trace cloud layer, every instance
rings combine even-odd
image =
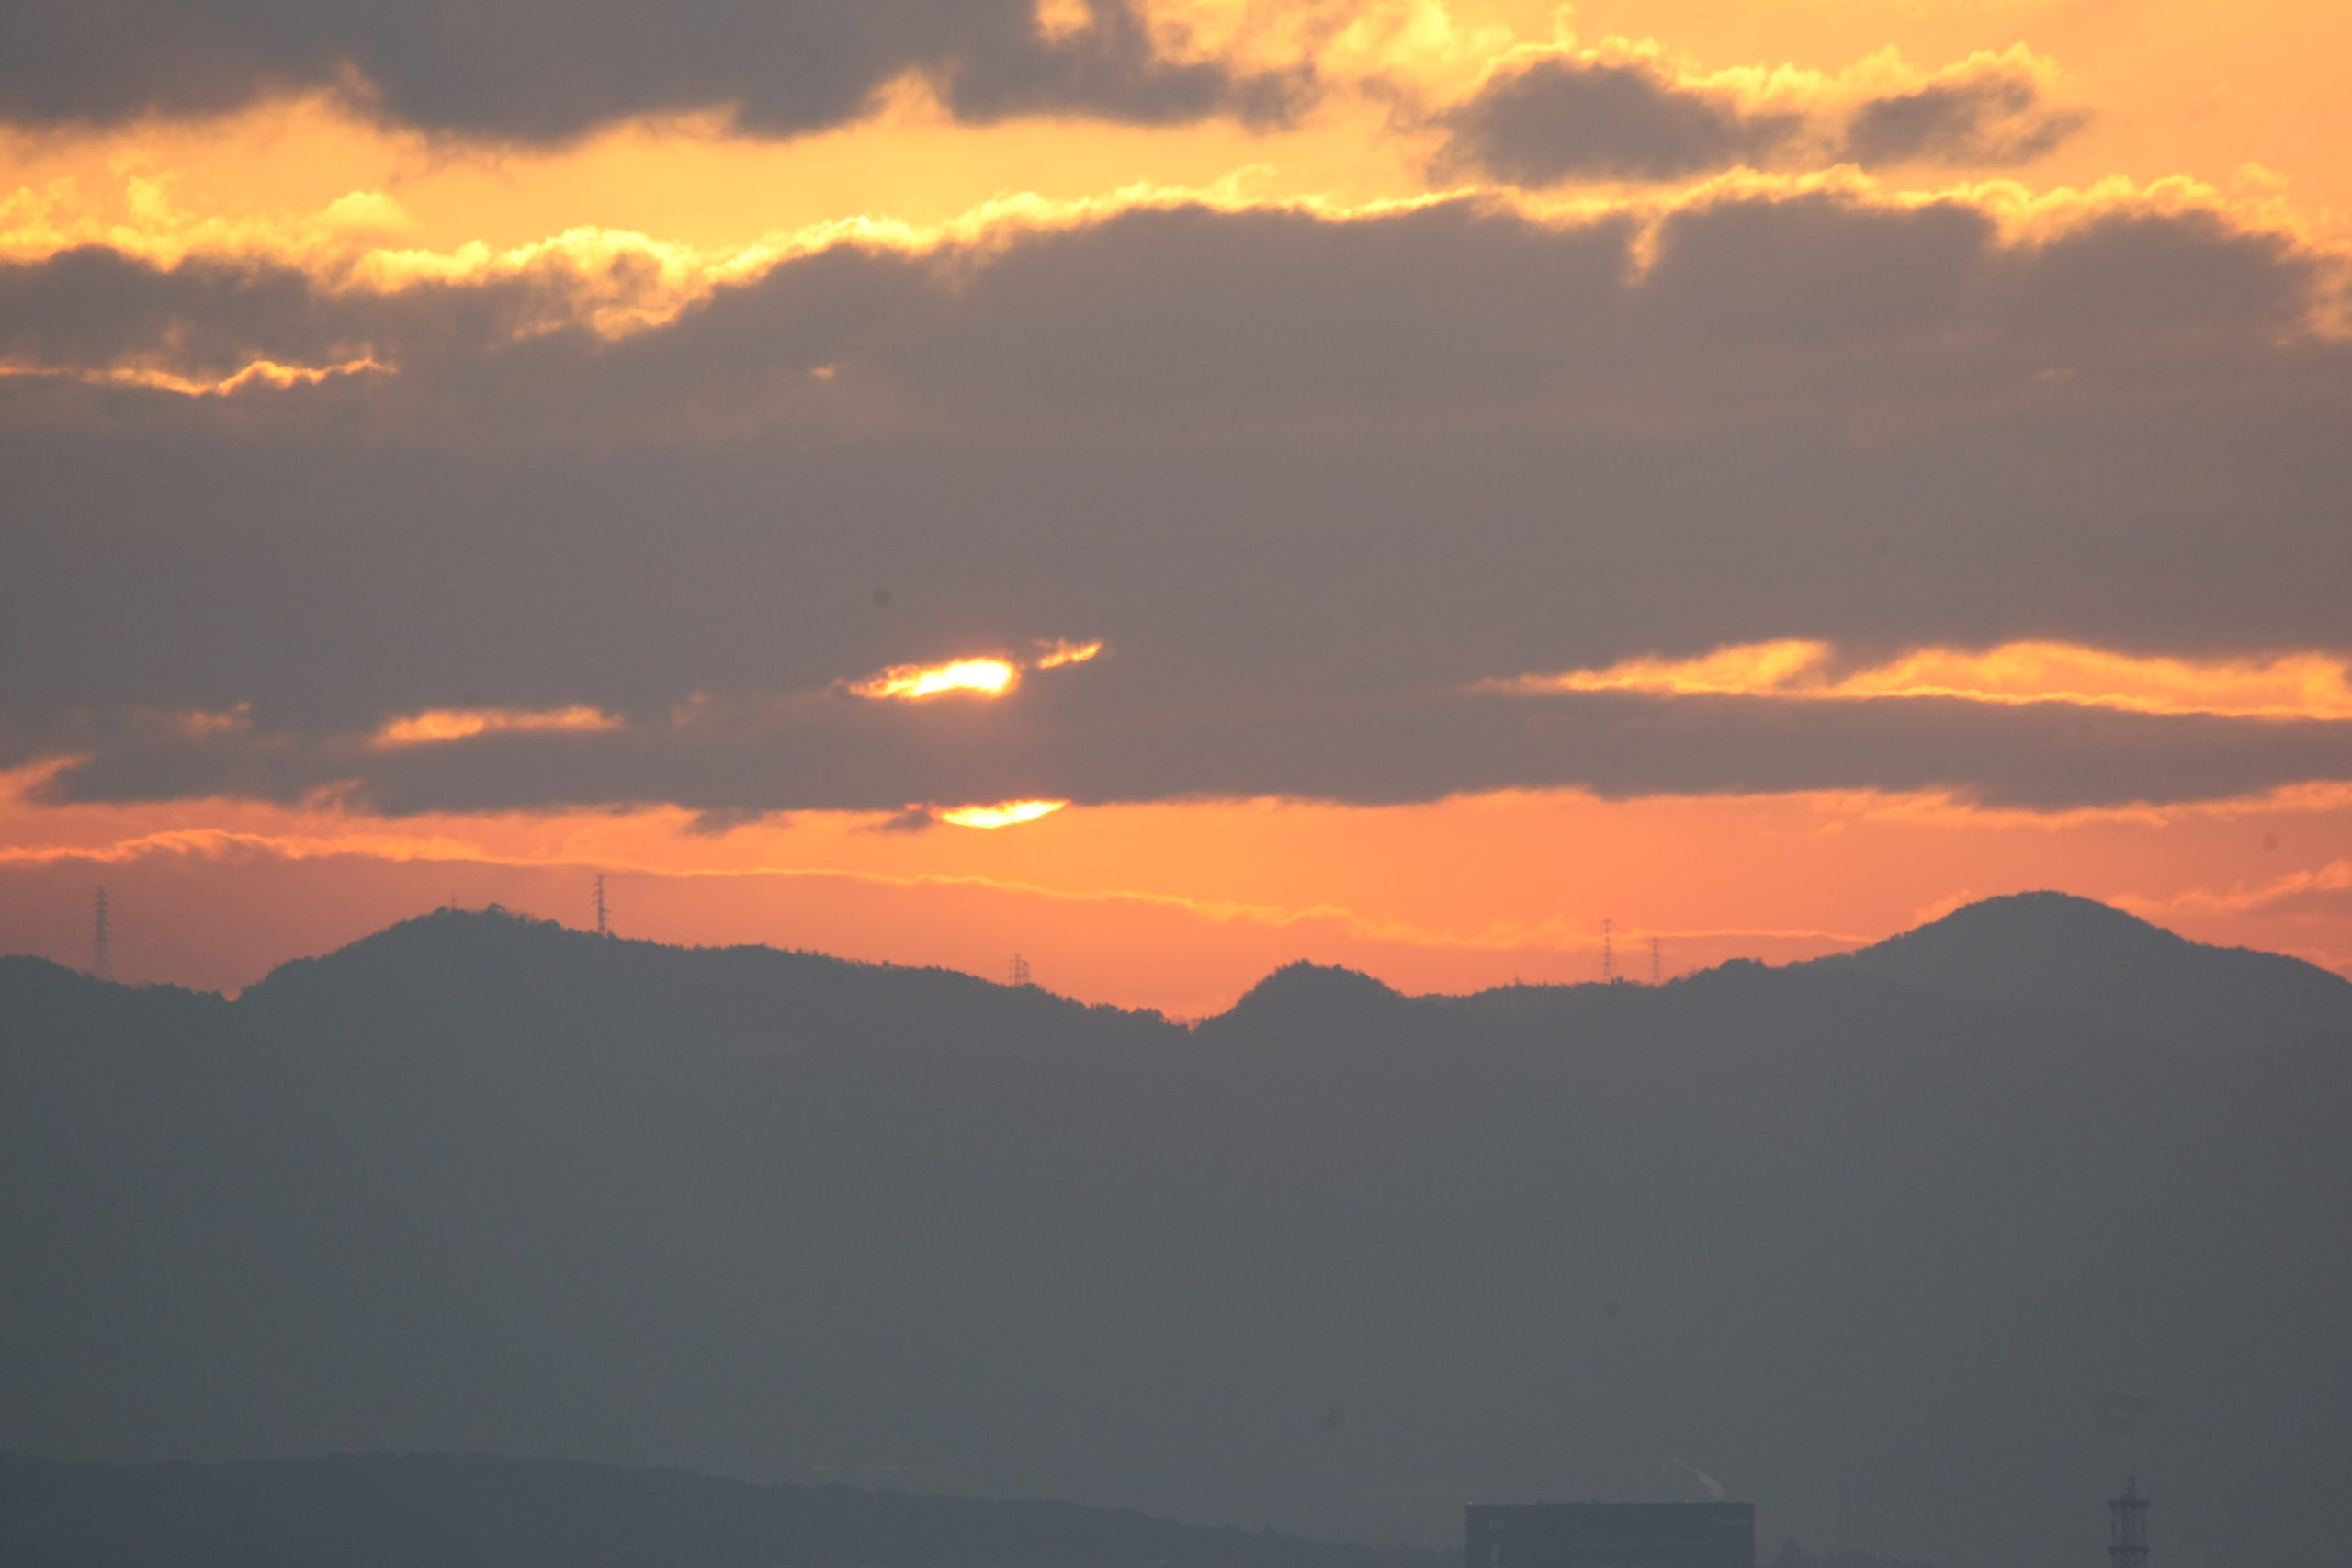
[[[1863,186],[1756,180],[1670,203],[1554,215],[1468,198],[1358,215],[1153,199],[1040,215],[921,244],[849,239],[786,255],[600,331],[599,301],[667,285],[621,261],[395,281],[229,254],[164,265],[92,247],[0,268],[0,462],[17,479],[0,562],[0,751],[85,757],[56,787],[109,798],[355,788],[393,810],[662,799],[717,811],[1279,794],[1385,802],[1514,785],[1585,785],[1609,793],[1939,787],[2033,807],[2224,795],[2352,773],[2341,720],[1917,697],[1826,705],[1791,693],[1500,692],[1487,683],[1795,637],[1859,660],[2042,640],[2128,657],[2341,656],[2352,352],[2323,328],[2343,277],[2332,254],[2174,193],[2045,203],[1885,199]],[[1061,641],[1111,650],[1076,668],[1035,667],[1013,694],[879,705],[851,691],[881,670],[1011,658]],[[489,723],[444,745],[368,745],[406,716],[593,714],[597,724]],[[247,371],[364,365],[312,381]]]
[[[2243,797],[2298,780],[2352,777],[2352,721],[2283,722],[2103,712],[2064,703],[2007,707],[1935,697],[1820,705],[1734,697],[1426,693],[1346,701],[1237,704],[1196,714],[1117,715],[1110,690],[1006,699],[1006,712],[876,711],[842,700],[718,705],[627,729],[605,722],[494,725],[431,745],[356,747],[266,732],[190,733],[188,726],[126,726],[102,736],[94,760],[57,775],[45,797],[88,800],[237,796],[289,802],[338,794],[392,814],[665,802],[718,814],[797,809],[922,813],[1010,802],[1129,803],[1170,798],[1269,796],[1383,805],[1507,789],[1578,787],[1615,798],[1663,794],[1763,794],[1863,787],[1887,792],[1949,792],[1986,806],[2045,809]]]
[[[1207,60],[1170,58],[1145,7],[1131,0],[1089,0],[1082,26],[1041,28],[1034,0],[700,0],[655,7],[626,1],[480,0],[469,6],[391,8],[341,0],[288,5],[284,0],[96,0],[73,6],[14,6],[0,23],[0,118],[32,126],[226,113],[272,95],[330,89],[394,123],[492,141],[555,142],[635,116],[723,111],[746,133],[787,134],[843,123],[866,112],[882,86],[910,73],[926,77],[958,118],[981,120],[1024,113],[1072,112],[1150,123],[1226,113],[1264,122],[1292,113],[1312,87],[1303,71],[1247,72]]]

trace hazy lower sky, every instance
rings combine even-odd
[[[716,0],[668,6],[502,0],[424,15],[346,1],[96,0],[0,20],[0,947],[87,962],[91,896],[110,889],[121,976],[223,987],[454,897],[585,922],[600,869],[622,932],[691,942],[758,941],[1001,974],[1017,950],[1044,985],[1085,998],[1206,1011],[1289,957],[1350,963],[1411,990],[1596,976],[1605,919],[1629,971],[1835,951],[1993,893],[2056,886],[2210,940],[2290,951],[2352,974],[2352,185],[2345,6],[2172,0],[1616,0],[1577,6],[1412,0]]]

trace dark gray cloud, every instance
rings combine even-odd
[[[929,826],[922,806],[1048,797],[1098,804],[1186,797],[1283,796],[1371,804],[1428,800],[1463,792],[1575,786],[1614,796],[1853,788],[1948,792],[1988,805],[2043,809],[2227,798],[2307,779],[2352,777],[2352,724],[2132,713],[2062,704],[2007,705],[1934,698],[1810,702],[1773,698],[1425,691],[1126,712],[1120,671],[1109,666],[1069,672],[996,704],[876,705],[839,694],[717,715],[682,729],[651,716],[639,731],[554,736],[515,733],[371,754],[346,745],[292,746],[270,734],[186,739],[153,726],[100,743],[96,760],[54,780],[54,799],[143,799],[225,795],[291,801],[330,785],[390,812],[671,802],[727,821],[781,807],[895,812],[893,831]]]
[[[390,297],[371,290],[325,288],[306,274],[282,265],[196,255],[167,269],[104,246],[85,246],[29,265],[0,264],[0,362],[20,368],[69,369],[148,364],[193,379],[218,379],[259,360],[302,365],[330,364],[379,353],[417,358],[438,353],[471,354],[574,315],[571,276],[555,269],[478,284],[424,283]]]
[[[1470,99],[1441,117],[1450,134],[1442,160],[1449,164],[1477,169],[1509,183],[1538,186],[1572,179],[1664,180],[1739,164],[1769,163],[1803,128],[1802,118],[1787,114],[1748,115],[1730,95],[1686,88],[1649,63],[1611,63],[1552,56],[1496,74]]]
[[[979,120],[1028,112],[1080,112],[1148,122],[1223,114],[1266,121],[1290,114],[1313,88],[1305,73],[1249,73],[1160,58],[1133,0],[1093,0],[1091,26],[1051,41],[1038,32],[1032,0],[695,0],[654,6],[629,0],[497,0],[396,6],[335,0],[90,0],[85,5],[11,6],[0,17],[0,118],[22,124],[115,123],[149,114],[203,115],[232,110],[276,91],[332,88],[395,123],[494,141],[554,141],[635,115],[735,107],[742,130],[779,135],[839,124],[862,113],[877,86],[913,70],[934,77],[957,116]]]
[[[168,355],[182,321],[214,373],[247,351],[308,364],[363,347],[398,373],[220,399],[0,378],[0,467],[11,479],[0,557],[0,751],[96,753],[76,789],[286,793],[359,776],[392,806],[664,797],[711,809],[1287,790],[1390,800],[1517,782],[1643,789],[1944,784],[2031,802],[2182,797],[2346,772],[2335,728],[1970,709],[1469,700],[1476,681],[1788,637],[1823,637],[1858,653],[2037,637],[2189,656],[2345,648],[2352,351],[2297,324],[2337,276],[2324,258],[2211,217],[2124,209],[2030,244],[2006,245],[1984,213],[1952,202],[1906,209],[1818,197],[1718,202],[1668,218],[1643,270],[1627,221],[1549,226],[1473,202],[1344,222],[1286,211],[1146,210],[930,257],[843,247],[796,261],[619,343],[575,328],[508,335],[561,299],[560,279],[377,295],[312,288],[290,272],[152,268],[85,254],[0,273],[0,343],[65,364],[141,350]],[[1110,658],[1036,678],[1013,704],[892,708],[763,697],[1042,637],[1107,638]],[[547,709],[582,702],[628,716],[625,736],[497,739],[395,754],[349,745],[390,716],[455,705]],[[120,716],[248,703],[259,735],[195,746]],[[697,693],[763,722],[673,732],[671,709]],[[1554,712],[1574,743],[1513,727]]]
[[[1866,165],[1925,163],[1952,165],[2007,166],[2030,163],[2051,152],[2090,123],[2087,111],[2052,108],[2043,103],[2038,83],[2026,76],[1986,73],[1958,80],[1932,82],[1915,91],[1871,98],[1854,111],[1845,126],[1844,156]]]
[[[2019,249],[2000,259],[2003,309],[2018,330],[2077,342],[2116,333],[2170,333],[2177,337],[2237,335],[2243,343],[2257,333],[2291,332],[2315,301],[2343,288],[2342,268],[2299,253],[2287,236],[2235,231],[2210,211],[2164,214],[2121,209],[2050,243]]]
[[[2086,113],[2047,106],[2040,81],[2026,61],[1980,62],[1928,79],[1916,89],[1863,99],[1858,105],[1755,108],[1726,89],[1684,81],[1653,60],[1608,61],[1555,53],[1495,73],[1473,96],[1435,117],[1446,135],[1436,159],[1436,171],[1448,178],[1470,172],[1521,186],[1539,187],[1573,180],[1666,181],[1736,167],[1854,162],[1871,166],[1907,164],[2002,167],[2026,164],[2052,151],[2089,123]]]

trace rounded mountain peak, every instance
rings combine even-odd
[[[1400,994],[1369,974],[1300,959],[1272,972],[1241,998],[1225,1017],[1240,1023],[1279,1024],[1307,1021],[1327,1021],[1384,1010],[1404,1000]]]
[[[2035,891],[1979,900],[1906,933],[1826,963],[1877,974],[1977,1003],[2068,1011],[2202,1049],[2225,1049],[2237,1038],[2260,1033],[2343,1033],[2352,1020],[2352,982],[2288,955],[2202,944],[2093,899],[2053,891]]]

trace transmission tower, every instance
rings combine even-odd
[[[109,895],[107,888],[101,885],[96,891],[94,905],[94,940],[92,974],[100,980],[111,981],[115,978],[111,957]]]
[[[1032,983],[1030,965],[1024,956],[1017,953],[1012,956],[1009,968],[1009,983],[1014,987],[1026,987]]]
[[[2109,1553],[2113,1568],[2145,1568],[2149,1554],[2146,1517],[2149,1504],[2138,1495],[2135,1476],[2128,1482],[2125,1495],[2109,1501],[2110,1532]]]
[[[599,873],[594,879],[594,904],[596,920],[595,932],[600,936],[610,936],[605,874]]]
[[[1613,953],[1613,920],[1605,919],[1601,959],[1602,976],[1604,983],[1614,984],[1618,977],[1615,971]]]
[[[1657,987],[1661,982],[1661,949],[1660,939],[1654,935],[1649,938],[1650,958],[1650,985]]]

